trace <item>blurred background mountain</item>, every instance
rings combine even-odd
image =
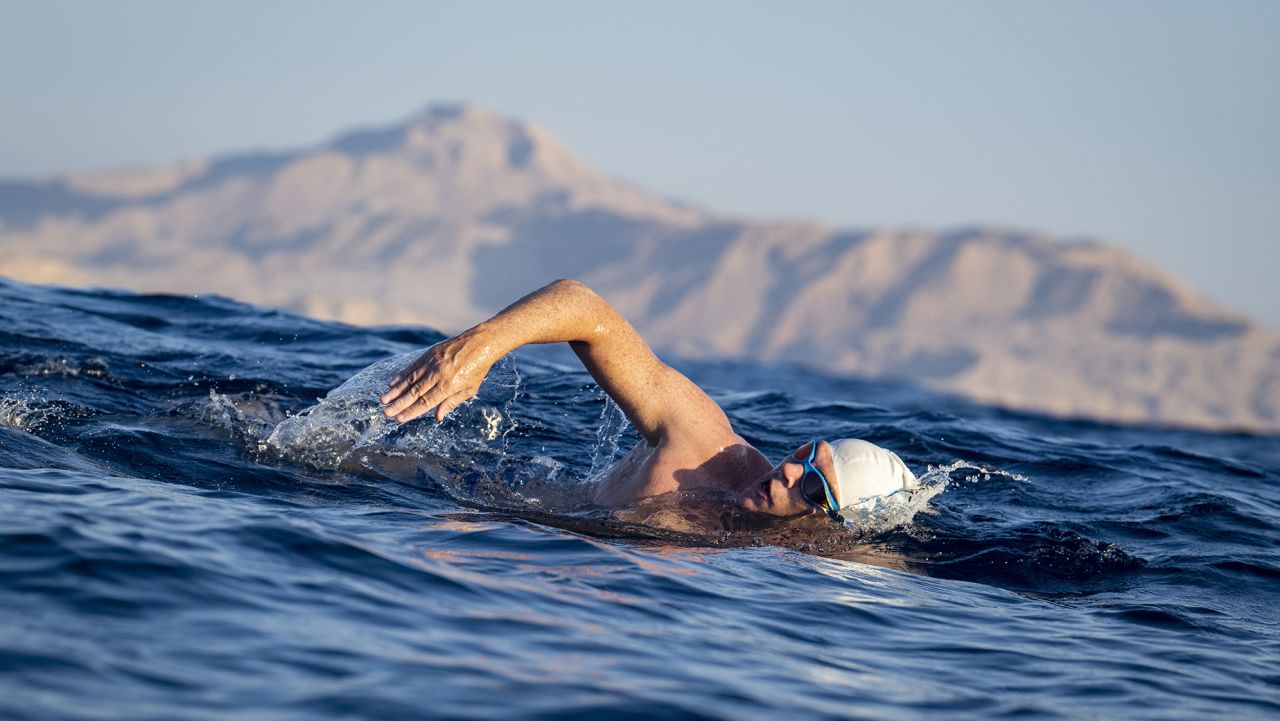
[[[460,330],[555,277],[579,277],[615,303],[656,347],[686,356],[743,358],[802,364],[840,373],[907,379],[933,389],[1014,408],[1118,421],[1280,432],[1280,334],[1203,297],[1173,276],[1117,248],[997,227],[973,226],[934,231],[903,227],[833,228],[813,222],[753,220],[673,201],[593,171],[545,129],[471,105],[433,105],[400,123],[349,132],[316,146],[294,151],[233,155],[146,169],[67,174],[47,181],[0,181],[0,273],[23,280],[183,293],[214,293],[356,324],[423,323],[448,331]]]

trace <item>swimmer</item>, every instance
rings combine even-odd
[[[734,431],[725,413],[705,392],[654,354],[634,328],[600,296],[578,281],[558,280],[514,303],[490,319],[433,346],[392,379],[381,399],[385,415],[403,423],[431,412],[438,421],[475,394],[494,363],[523,345],[567,342],[600,387],[618,404],[643,439],[607,473],[594,495],[597,505],[618,508],[667,493],[730,495],[745,510],[782,517],[820,514],[839,519],[842,511],[869,507],[891,494],[917,485],[916,478],[896,454],[859,439],[807,441],[776,465]]]

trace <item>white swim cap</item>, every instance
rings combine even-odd
[[[869,508],[875,505],[877,499],[918,485],[917,479],[896,454],[862,439],[843,439],[830,442],[835,470],[835,481],[842,509],[859,508]]]

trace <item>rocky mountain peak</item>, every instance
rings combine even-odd
[[[569,184],[595,174],[582,163],[561,143],[545,131],[529,123],[503,117],[476,105],[465,104],[434,104],[400,122],[385,126],[343,134],[329,144],[329,148],[360,158],[378,155],[402,157],[413,161],[422,171],[455,176],[508,173],[537,175]]]

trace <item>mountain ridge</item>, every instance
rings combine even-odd
[[[458,331],[554,277],[578,276],[614,302],[655,346],[698,357],[733,357],[806,364],[829,371],[911,380],[927,387],[1013,408],[1115,421],[1280,431],[1280,334],[1220,306],[1148,262],[1102,243],[1064,243],[1044,234],[977,225],[940,231],[906,228],[835,229],[814,221],[747,220],[664,199],[595,172],[543,128],[465,104],[428,107],[401,122],[344,132],[313,146],[280,152],[242,154],[160,168],[81,173],[38,182],[0,181],[0,273],[25,280],[71,284],[110,284],[151,291],[215,292],[322,317],[358,323],[424,323]]]

